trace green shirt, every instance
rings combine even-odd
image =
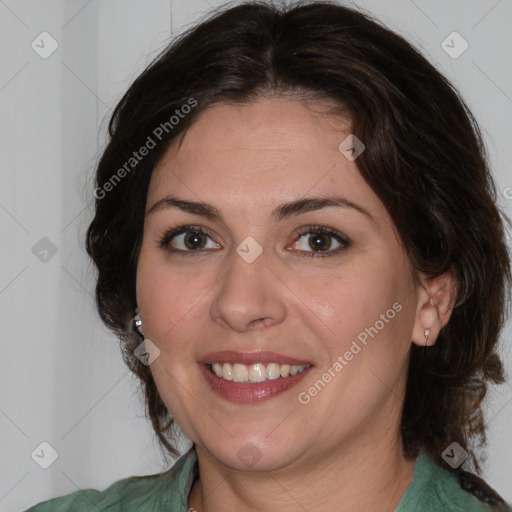
[[[138,477],[129,477],[116,482],[102,492],[92,489],[79,490],[67,495],[37,504],[25,512],[94,512],[98,511],[121,512],[149,511],[160,512],[188,512],[188,496],[197,474],[197,455],[193,446],[188,452],[178,459],[171,469],[161,474]],[[415,461],[413,479],[395,512],[491,512],[492,508],[461,488],[454,474],[438,465],[422,452]]]

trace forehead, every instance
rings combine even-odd
[[[332,104],[315,101],[305,102],[279,97],[262,99],[244,104],[216,104],[204,110],[188,130],[179,146],[175,143],[167,149],[154,169],[148,193],[148,205],[167,194],[181,195],[240,211],[250,205],[260,210],[268,210],[277,204],[304,196],[333,194],[345,196],[352,201],[362,203],[377,216],[383,214],[383,206],[361,176],[355,162],[349,160],[338,148],[350,133],[350,118],[331,114]]]

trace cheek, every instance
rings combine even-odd
[[[391,363],[401,358],[409,345],[414,318],[414,307],[409,305],[411,297],[411,284],[406,277],[406,270],[398,268],[390,262],[386,266],[381,258],[376,265],[366,264],[363,269],[352,268],[350,272],[339,273],[327,279],[315,280],[308,284],[302,283],[301,294],[305,304],[314,314],[313,320],[317,327],[314,329],[333,360],[352,348],[355,341],[360,347],[364,357],[356,356],[360,364],[368,363],[372,365],[379,361]],[[359,351],[356,345],[353,351]]]
[[[205,297],[209,288],[204,279],[199,279],[191,275],[181,275],[155,259],[148,258],[141,252],[137,273],[137,301],[142,313],[145,335],[157,344],[162,349],[164,345],[166,350],[171,349],[176,342],[184,344],[187,337],[184,333],[194,320],[203,311],[204,303],[201,299]],[[170,339],[174,342],[171,346],[167,343]]]
[[[166,361],[166,366],[174,371],[178,371],[174,363],[186,363],[194,361],[193,351],[202,343],[202,338],[209,334],[208,328],[204,328],[209,318],[208,306],[218,281],[218,276],[213,272],[181,272],[153,254],[148,258],[141,252],[137,273],[137,293],[138,305],[141,310],[145,336],[156,344],[164,357],[161,362]]]
[[[331,334],[340,334],[342,339],[353,336],[370,323],[373,324],[379,317],[380,313],[384,313],[394,302],[394,294],[387,283],[376,284],[374,280],[363,277],[352,272],[336,275],[324,280],[313,280],[305,286],[303,282],[301,289],[301,295],[305,303],[315,314],[318,320],[330,328]]]

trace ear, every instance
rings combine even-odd
[[[449,321],[455,303],[457,286],[457,282],[452,272],[448,272],[432,279],[427,279],[424,275],[420,275],[420,283],[417,289],[417,293],[418,303],[415,323],[413,329],[412,342],[419,346],[431,346],[435,344],[441,330]]]

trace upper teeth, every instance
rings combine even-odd
[[[306,369],[308,365],[292,366],[285,364],[281,365],[277,363],[270,363],[266,365],[259,363],[247,365],[237,363],[233,364],[227,363],[215,363],[211,366],[214,374],[226,380],[237,382],[261,382],[267,380],[273,380],[282,377],[287,377],[300,373]]]

